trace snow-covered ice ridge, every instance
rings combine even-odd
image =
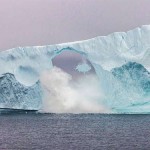
[[[101,36],[93,38],[88,40],[66,43],[53,45],[39,46],[25,47],[21,47],[15,48],[0,52],[0,76],[2,77],[8,73],[14,75],[16,81],[25,86],[30,87],[34,85],[38,82],[40,78],[40,74],[44,71],[49,70],[53,68],[52,59],[58,55],[65,50],[72,51],[79,53],[85,57],[90,61],[94,68],[99,79],[103,91],[107,96],[104,101],[105,106],[106,105],[115,112],[144,112],[142,111],[150,112],[148,105],[150,98],[148,93],[144,95],[141,91],[138,83],[135,88],[129,89],[133,86],[125,86],[123,82],[116,78],[113,71],[117,68],[121,67],[129,62],[134,62],[141,65],[146,71],[149,74],[150,70],[150,25],[145,25],[140,28],[136,28],[127,32],[116,32],[111,34],[107,36]],[[147,84],[150,82],[149,75],[147,75],[146,76]],[[35,109],[39,109],[39,106],[33,107]],[[135,66],[134,63],[130,63],[131,66]],[[0,94],[4,94],[4,92],[0,90]],[[5,104],[1,104],[1,106],[5,107]],[[42,99],[40,95],[39,99]],[[147,88],[149,89],[149,85]],[[17,106],[18,105],[12,105]]]

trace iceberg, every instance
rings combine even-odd
[[[65,51],[71,51],[80,54],[83,58],[87,60],[82,63],[78,64],[74,69],[78,72],[82,73],[85,75],[93,68],[98,78],[98,82],[101,90],[104,96],[102,100],[100,100],[102,105],[106,106],[110,111],[110,113],[150,113],[150,25],[145,25],[139,28],[136,28],[127,32],[116,32],[111,34],[107,36],[101,36],[97,37],[87,40],[53,45],[39,46],[25,47],[21,47],[15,48],[0,52],[0,108],[7,108],[36,110],[40,110],[42,106],[44,91],[40,81],[41,75],[43,72],[51,70],[54,66],[53,61],[56,56],[61,55]]]

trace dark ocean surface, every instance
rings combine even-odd
[[[19,114],[15,113],[9,114],[0,114],[0,150],[6,149],[23,150],[21,149],[51,150],[99,150],[150,150],[150,115],[113,115],[91,114],[79,114],[75,115],[71,114],[38,114],[30,113],[26,114],[22,113]]]

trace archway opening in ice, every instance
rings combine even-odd
[[[72,51],[68,50],[65,50],[61,52],[56,56],[52,59],[52,62],[53,66],[54,66],[61,69],[65,72],[71,75],[73,80],[75,80],[85,76],[85,75],[89,75],[91,74],[96,75],[95,70],[93,66],[90,61],[86,58],[86,56],[77,52]]]

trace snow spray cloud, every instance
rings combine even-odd
[[[42,110],[43,112],[60,113],[107,113],[109,112],[107,108],[106,109],[102,103],[103,95],[101,92],[98,82],[97,76],[95,75],[85,75],[84,78],[81,78],[76,81],[73,81],[71,75],[56,67],[55,67],[49,71],[44,72],[41,76],[40,80],[42,84],[44,91],[43,105]]]

